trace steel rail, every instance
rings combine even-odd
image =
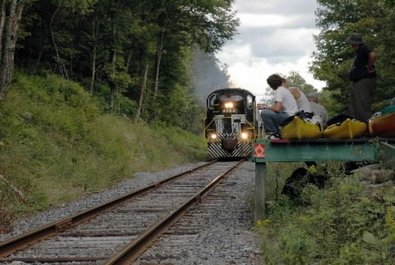
[[[192,206],[200,200],[202,196],[212,189],[217,183],[232,172],[245,161],[241,159],[236,165],[229,169],[225,172],[219,175],[207,185],[194,195],[189,198],[184,204],[164,218],[160,221],[153,225],[149,228],[135,240],[131,242],[127,245],[119,252],[112,257],[103,264],[107,265],[124,265],[129,264],[137,259],[153,242],[155,240],[164,232],[169,228]]]
[[[217,162],[216,160],[204,164],[157,182],[138,190],[119,197],[115,199],[92,207],[86,210],[80,211],[73,215],[66,217],[33,230],[15,237],[11,238],[0,243],[0,261],[4,261],[4,258],[10,255],[42,240],[53,236],[60,232],[77,225],[90,219],[98,213],[146,192],[153,190],[164,184],[184,175],[189,174],[193,172]]]

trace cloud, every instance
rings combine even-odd
[[[316,0],[300,0],[296,1],[282,0],[269,1],[255,0],[237,0],[235,7],[241,23],[239,29],[239,34],[235,36],[233,40],[229,41],[223,49],[218,54],[219,59],[228,66],[228,70],[234,85],[242,87],[258,94],[267,86],[266,81],[267,76],[276,72],[287,75],[291,71],[296,71],[309,83],[318,88],[324,87],[325,83],[314,79],[311,73],[308,72],[308,68],[312,54],[315,49],[313,35],[320,33],[315,26],[315,10],[317,6]]]
[[[238,50],[238,47],[248,45],[251,47],[251,56],[260,58],[263,57],[274,64],[282,61],[287,62],[291,61],[296,62],[299,57],[312,53],[315,48],[312,35],[318,32],[312,28],[299,28],[293,29],[281,28],[276,30],[272,30],[255,28],[241,32],[239,37],[242,41],[238,40],[233,43],[229,43],[229,46],[225,47],[224,50],[230,48],[234,50]]]
[[[313,27],[315,26],[314,18],[314,14],[295,14],[291,16],[286,16],[283,14],[267,14],[245,13],[239,13],[238,18],[240,19],[241,23],[239,30],[243,31],[244,29],[255,28],[277,28],[281,27],[286,28]]]
[[[274,73],[278,73],[283,75],[287,75],[292,71],[296,71],[305,79],[307,83],[311,84],[317,88],[322,88],[325,84],[324,82],[315,80],[313,78],[307,71],[307,67],[304,67],[299,69],[295,69],[295,65],[301,65],[306,66],[309,64],[309,56],[300,57],[295,63],[289,62],[279,62],[274,64],[263,58],[256,58],[251,55],[251,51],[247,45],[242,48],[242,53],[238,54],[238,56],[245,56],[248,60],[241,61],[241,60],[229,66],[228,71],[231,76],[231,86],[244,88],[254,93],[259,98],[263,97],[266,92],[271,89],[267,84],[266,80],[268,76]]]
[[[316,6],[315,1],[309,0],[274,0],[270,1],[260,0],[237,0],[236,5],[237,11],[241,13],[249,13],[249,12],[261,14],[268,14],[279,13],[287,15],[290,14],[307,14],[314,13]]]

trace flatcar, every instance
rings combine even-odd
[[[208,159],[219,159],[232,158],[230,159],[242,158],[250,156],[252,151],[252,141],[256,136],[256,103],[255,96],[250,92],[244,89],[238,88],[223,88],[210,93],[207,98],[207,113],[205,121],[205,136],[208,146]]]

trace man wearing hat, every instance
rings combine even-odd
[[[377,76],[375,69],[375,65],[377,57],[375,51],[371,49],[363,43],[362,35],[358,33],[352,33],[347,39],[347,43],[351,45],[354,50],[356,55],[352,66],[349,73],[349,77],[352,82],[352,86],[350,96],[350,115],[354,118],[359,120],[366,121],[372,116],[371,106],[376,88]]]

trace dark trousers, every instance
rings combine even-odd
[[[371,107],[376,89],[376,85],[377,81],[375,77],[371,79],[362,79],[352,84],[350,95],[350,103],[349,107],[350,111],[350,116],[358,120],[366,121],[370,118],[373,113]]]

